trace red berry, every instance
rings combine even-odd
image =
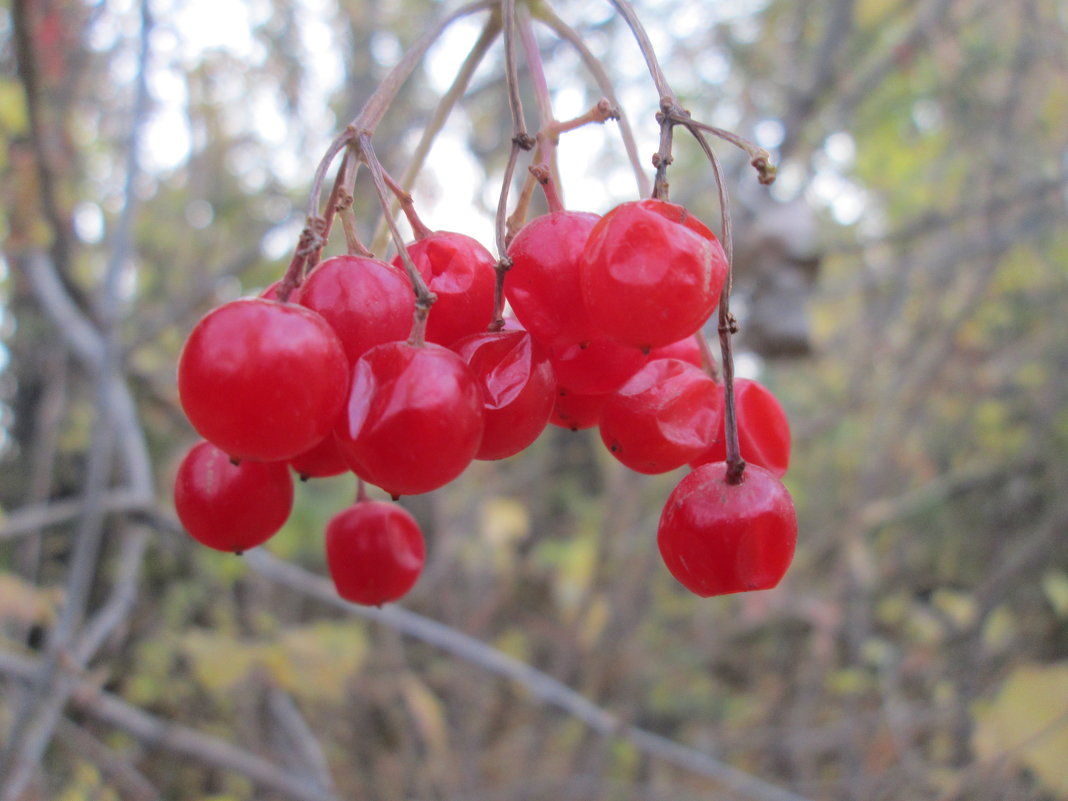
[[[243,461],[235,466],[227,454],[208,442],[200,442],[187,453],[180,465],[175,479],[174,498],[177,515],[189,534],[202,544],[221,551],[241,552],[260,545],[276,533],[284,524],[291,510],[293,499],[293,480],[286,464]]]
[[[496,280],[496,259],[476,240],[463,234],[451,232],[434,232],[407,245],[412,261],[429,288],[437,297],[427,320],[426,341],[448,346],[463,336],[486,330],[492,321]],[[399,255],[393,259],[393,265],[403,265]]]
[[[600,394],[616,391],[647,362],[647,357],[640,351],[603,337],[596,337],[581,343],[569,344],[558,344],[550,347],[550,359],[559,386],[580,394]]]
[[[505,295],[516,316],[536,340],[548,345],[586,341],[594,335],[582,297],[579,273],[579,264],[586,239],[599,217],[592,213],[561,211],[535,218],[518,232],[508,248],[508,254],[513,263],[505,280]]]
[[[414,518],[404,509],[394,504],[378,501],[360,501],[332,518],[326,529],[326,555],[329,569],[339,596],[354,603],[377,606],[403,597],[416,583],[425,561],[425,548],[422,534]]]
[[[708,318],[719,299],[727,274],[727,257],[713,234],[682,207],[651,198],[619,205],[604,216],[591,231],[582,255],[581,274],[583,298],[595,328],[624,344],[645,349],[667,345],[695,333]]]
[[[482,393],[486,428],[476,458],[486,460],[501,459],[518,453],[532,443],[545,428],[554,404],[556,385],[552,369],[547,356],[526,331],[506,330],[499,332],[474,334],[458,340],[451,348],[471,367]]]
[[[655,359],[639,371],[619,390],[611,395],[601,414],[600,433],[605,445],[619,461],[635,471],[650,474],[662,473],[683,466],[707,448],[721,418],[722,408],[718,386],[704,371],[678,359]]]
[[[323,261],[310,275],[301,288],[300,303],[320,314],[335,329],[351,365],[369,348],[379,344],[407,339],[412,326],[414,310],[414,296],[411,283],[403,271],[376,259],[345,255]]]
[[[345,397],[349,368],[339,340],[325,319],[300,305],[257,299],[244,299],[227,303],[208,313],[193,329],[181,353],[178,369],[178,387],[181,403],[191,423],[202,436],[235,458],[262,461],[279,461],[291,458],[320,442],[333,427]]]
[[[398,342],[379,345],[365,353],[354,367],[349,399],[336,432],[339,448],[352,469],[358,476],[396,496],[429,492],[459,476],[477,453],[484,429],[482,397],[473,373],[458,355],[438,345],[417,346]]]
[[[684,338],[668,345],[652,349],[649,354],[649,359],[670,358],[679,359],[700,368],[704,368],[703,360],[700,346],[697,341],[697,335],[684,337]]]
[[[658,545],[665,564],[676,579],[694,593],[703,597],[753,590],[769,589],[777,585],[790,565],[796,545],[797,521],[792,499],[780,480],[760,466],[747,465],[740,484],[726,483],[726,463],[718,462],[699,467],[684,478],[670,495],[662,513],[658,534]]]
[[[764,386],[753,380],[737,378],[733,383],[741,459],[749,464],[758,465],[781,477],[788,471],[791,446],[791,434],[787,415],[774,395]],[[726,461],[725,423],[721,420],[716,437],[706,451],[690,462],[694,467],[711,462]],[[720,393],[722,398],[725,389],[721,386]]]
[[[349,471],[349,466],[343,458],[332,431],[326,438],[310,449],[289,460],[289,464],[296,473],[304,480],[311,478],[327,477],[341,474]]]
[[[611,394],[607,393],[586,395],[571,392],[567,389],[559,388],[555,397],[555,403],[550,420],[550,424],[575,431],[591,428],[598,425],[604,407]]]

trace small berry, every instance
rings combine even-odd
[[[546,427],[554,402],[556,383],[548,357],[527,332],[522,330],[504,330],[471,335],[460,339],[451,348],[469,365],[477,380],[482,393],[485,424],[484,434],[475,458],[486,460],[501,459],[518,453],[531,444]]]
[[[585,306],[596,329],[619,342],[646,350],[673,343],[700,330],[719,300],[727,275],[727,257],[712,232],[680,206],[651,198],[619,205],[605,215],[591,231],[582,255],[581,282]]]
[[[357,475],[394,496],[416,494],[431,491],[458,477],[473,459],[481,442],[484,427],[483,400],[474,375],[464,361],[454,352],[435,344],[417,346],[402,342],[379,345],[365,353],[354,367],[349,399],[341,415],[335,437],[343,456]]]
[[[780,403],[768,389],[756,381],[737,377],[733,382],[741,458],[749,464],[758,465],[765,468],[780,478],[788,471],[791,447],[791,435],[788,418]],[[725,424],[721,419],[716,437],[707,449],[689,464],[694,467],[711,462],[726,461]],[[722,399],[724,391],[722,385],[719,390]]]
[[[493,318],[496,277],[496,259],[477,240],[459,233],[438,231],[430,234],[407,245],[408,252],[416,268],[429,288],[437,297],[427,320],[426,341],[447,346],[464,336],[486,330]],[[394,265],[399,267],[403,263],[399,255],[392,260]]]
[[[722,407],[718,385],[702,370],[678,359],[656,359],[650,361],[621,388],[611,395],[601,414],[600,433],[604,444],[621,463],[638,472],[649,474],[661,473],[681,467],[706,449],[721,421]]]
[[[400,599],[414,586],[424,565],[425,547],[422,534],[415,520],[406,510],[392,503],[377,501],[360,501],[332,518],[326,529],[326,555],[329,569],[339,595],[350,602],[377,606]]]
[[[675,578],[692,592],[703,597],[776,587],[788,568],[794,553],[797,534],[797,521],[792,499],[781,481],[768,471],[756,465],[747,465],[740,483],[732,485],[726,481],[727,464],[720,462],[701,466],[685,477],[670,495],[661,516],[658,533],[658,545],[666,566]]]
[[[294,457],[321,441],[334,426],[344,399],[349,370],[342,346],[332,328],[322,317],[301,305],[258,299],[240,299],[213,309],[194,327],[179,357],[178,388],[182,408],[198,433],[234,458],[261,461],[280,461]]]
[[[579,272],[579,264],[586,239],[600,216],[591,213],[560,211],[536,218],[519,230],[508,248],[508,255],[513,261],[505,282],[505,295],[516,316],[535,339],[546,345],[579,342],[592,338],[593,330],[582,297]]]
[[[182,461],[177,472],[174,491],[175,508],[180,521],[192,537],[202,544],[220,551],[242,552],[262,544],[282,527],[290,514],[293,500],[293,483],[291,474],[286,464],[243,461],[235,465],[227,454],[207,441],[192,447]]]
[[[411,282],[403,271],[376,259],[343,254],[327,260],[318,265],[302,286],[299,302],[320,314],[335,330],[351,364],[370,348],[379,344],[406,339],[411,329],[414,311],[414,296]]]

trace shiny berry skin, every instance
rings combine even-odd
[[[339,475],[349,471],[349,467],[342,455],[332,431],[326,438],[310,449],[289,460],[290,467],[300,476],[301,480]]]
[[[658,545],[665,563],[672,575],[689,590],[702,597],[773,588],[778,584],[792,561],[797,538],[797,520],[792,498],[779,479],[759,466],[747,465],[741,483],[733,485],[726,482],[726,463],[718,462],[699,467],[684,478],[670,495],[662,513],[658,533]]]
[[[599,219],[599,215],[582,212],[559,211],[533,219],[518,232],[509,246],[508,253],[513,262],[505,281],[505,295],[516,316],[535,339],[547,345],[581,342],[590,339],[594,334],[582,297],[579,273],[579,264],[584,246],[590,231]]]
[[[379,260],[349,255],[343,255],[328,259],[317,266],[301,287],[300,303],[320,314],[335,329],[351,365],[369,348],[382,343],[407,339],[412,326],[414,310],[414,295],[411,283],[404,271]]]
[[[364,354],[354,367],[349,398],[335,433],[341,453],[357,475],[395,496],[430,492],[459,476],[477,453],[484,429],[483,399],[473,372],[456,353],[437,345],[416,346],[401,342],[378,345]]]
[[[277,532],[285,523],[291,511],[294,493],[292,476],[286,464],[244,461],[234,466],[227,454],[208,442],[200,442],[187,453],[177,471],[174,490],[175,509],[182,524],[192,537],[201,543],[216,550],[240,553],[263,543]]]
[[[601,336],[579,343],[554,345],[549,349],[550,359],[559,386],[580,394],[601,394],[616,391],[647,362],[647,356],[638,350]]]
[[[555,398],[555,403],[550,419],[550,424],[575,431],[591,428],[598,425],[604,407],[612,394],[608,393],[585,395],[571,392],[566,389],[558,388]]]
[[[649,354],[650,360],[661,358],[673,358],[681,360],[703,369],[704,365],[700,346],[697,341],[696,335],[687,337],[668,345],[652,349]]]
[[[556,381],[547,355],[525,330],[505,330],[500,332],[485,332],[461,338],[451,348],[469,365],[477,380],[482,393],[485,425],[483,437],[475,458],[485,460],[501,459],[518,453],[531,444],[546,427],[555,401]]]
[[[486,330],[493,318],[494,295],[496,282],[496,258],[476,240],[463,234],[451,232],[434,232],[407,245],[410,257],[428,287],[437,297],[427,320],[426,341],[448,346],[461,337]],[[403,266],[399,254],[392,262],[397,266]]]
[[[406,510],[392,503],[377,501],[360,501],[332,518],[326,527],[325,543],[327,563],[338,594],[352,603],[378,606],[401,598],[414,586],[424,565],[425,549],[423,536],[415,520]]]
[[[605,215],[591,231],[582,255],[581,280],[584,301],[595,328],[619,342],[646,350],[670,344],[699,330],[718,302],[727,274],[727,257],[713,233],[679,206],[651,198],[619,205]]]
[[[600,420],[600,435],[605,445],[620,462],[635,471],[648,474],[664,473],[682,466],[706,450],[720,423],[722,412],[720,393],[716,384],[704,371],[678,359],[656,359],[649,362],[609,399],[603,409]]]
[[[749,464],[761,466],[781,478],[788,470],[791,447],[791,435],[788,418],[781,405],[771,391],[756,381],[736,377],[733,383],[741,459]],[[726,460],[725,433],[725,423],[721,420],[717,434],[707,450],[690,462],[695,467],[706,463]],[[720,392],[722,398],[724,390],[721,385]]]
[[[321,441],[334,426],[345,397],[350,370],[341,345],[332,328],[321,316],[299,305],[259,299],[245,299],[229,302],[211,311],[194,327],[179,356],[178,389],[182,406],[193,427],[205,438],[236,459],[260,461],[278,461],[292,458]]]

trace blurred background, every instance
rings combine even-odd
[[[299,484],[293,519],[265,548],[240,560],[199,547],[174,523],[170,487],[176,463],[195,438],[176,401],[175,362],[186,333],[208,308],[279,279],[301,231],[312,174],[327,144],[409,46],[454,3],[370,0],[18,0],[0,11],[0,158],[4,239],[0,285],[0,799],[253,799],[613,799],[946,799],[1068,799],[1068,329],[1068,6],[1057,0],[644,0],[634,3],[673,87],[696,119],[738,132],[770,150],[780,168],[776,185],[762,188],[740,152],[720,142],[735,223],[739,371],[770,386],[791,415],[794,441],[788,482],[801,518],[797,559],[780,588],[760,594],[704,599],[689,595],[663,568],[654,539],[661,506],[682,473],[639,477],[613,461],[595,433],[549,429],[528,452],[500,463],[477,463],[449,488],[403,501],[428,533],[428,569],[402,606],[359,613],[333,601],[322,550],[323,526],[353,495],[352,476]],[[493,247],[492,222],[512,132],[498,42],[490,46],[412,186],[418,208],[431,228],[461,230]],[[556,0],[550,5],[601,61],[633,128],[645,174],[657,142],[657,95],[633,38],[610,3]],[[427,124],[487,22],[481,12],[450,26],[397,97],[375,136],[379,157],[401,176]],[[640,191],[615,123],[565,134],[558,154],[568,206],[601,213]],[[558,119],[580,114],[602,95],[576,48],[547,26],[536,27]],[[671,196],[718,228],[715,184],[702,152],[679,130]],[[361,181],[354,206],[369,238],[379,221],[373,196]],[[537,128],[533,95],[524,94],[529,128]]]

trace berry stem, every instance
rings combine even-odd
[[[393,179],[389,172],[383,168],[383,177],[388,187],[398,200],[405,216],[413,230],[414,239],[422,239],[432,235],[433,231],[425,225],[415,210],[413,197],[410,193],[403,189],[401,185]]]
[[[653,158],[653,164],[656,171],[651,197],[667,202],[669,198],[669,183],[667,179],[667,168],[673,161],[672,151],[674,123],[670,113],[672,100],[666,96],[661,98],[661,111],[656,115],[660,126],[660,137],[659,148]]]
[[[619,128],[637,185],[639,196],[648,196],[650,192],[649,180],[642,165],[633,131],[617,97],[611,79],[603,65],[591,51],[577,32],[555,14],[546,3],[537,3],[533,9],[535,18],[555,33],[559,38],[572,46],[594,79],[602,93],[619,113]]]
[[[501,31],[500,10],[494,7],[479,37],[466,57],[452,83],[439,102],[425,128],[409,162],[400,180],[401,187],[410,187],[420,172],[435,140],[455,106],[467,90],[473,75]],[[377,251],[385,248],[388,237],[388,229],[383,218],[371,244]],[[395,213],[397,206],[395,202],[391,207],[391,213]]]
[[[507,232],[507,214],[508,198],[520,151],[529,150],[534,146],[535,140],[529,134],[526,127],[519,87],[515,43],[516,14],[515,0],[502,0],[501,9],[506,66],[505,73],[509,108],[511,113],[513,125],[512,145],[502,182],[495,220],[495,238],[498,258],[496,273],[494,317],[490,327],[492,331],[503,329],[504,284],[505,276],[512,263],[507,254],[508,239]]]
[[[395,219],[389,212],[389,194],[383,168],[374,151],[369,131],[360,134],[357,140],[361,158],[368,166],[380,205],[386,218],[392,237],[406,271],[412,283],[415,296],[415,304],[413,324],[409,340],[410,344],[421,346],[425,341],[426,320],[430,309],[436,299],[436,295],[430,291],[411,258]]]
[[[743,150],[749,156],[751,165],[757,170],[759,182],[764,185],[769,185],[774,182],[777,172],[777,168],[771,161],[771,155],[767,150],[733,132],[694,120],[689,115],[679,116],[672,111],[671,115],[675,122],[684,125],[692,131],[696,129],[715,136],[728,142]]]

